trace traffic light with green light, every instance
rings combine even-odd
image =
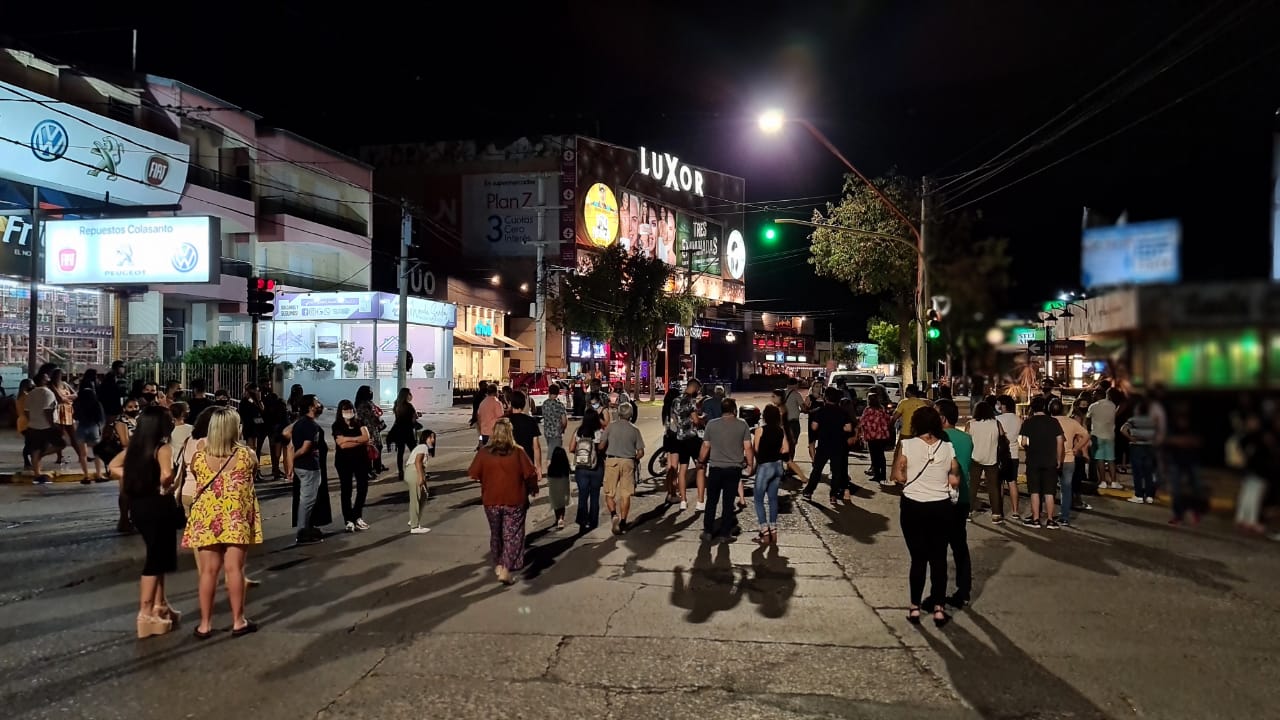
[[[941,337],[941,333],[940,327],[942,318],[939,312],[935,309],[930,309],[927,315],[927,329],[926,334],[929,340],[935,340]]]
[[[764,245],[771,245],[776,244],[778,237],[777,227],[771,224],[765,226],[761,234]]]

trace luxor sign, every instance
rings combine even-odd
[[[665,188],[691,193],[696,196],[703,197],[705,180],[702,172],[685,164],[676,156],[669,154],[656,152],[641,146],[639,150],[640,168],[639,172],[661,183]]]

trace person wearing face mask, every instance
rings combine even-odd
[[[589,401],[589,407],[599,415],[602,429],[608,427],[611,418],[611,414],[606,397],[601,391],[596,391],[591,393]]]
[[[338,416],[332,427],[332,435],[336,446],[335,465],[340,484],[340,501],[346,531],[367,530],[371,526],[361,517],[367,495],[371,464],[369,453],[371,438],[368,428],[356,416],[354,404],[349,400],[344,399],[338,403]]]

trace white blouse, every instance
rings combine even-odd
[[[902,492],[904,497],[919,502],[933,502],[949,499],[949,483],[948,476],[955,457],[954,449],[950,442],[938,441],[930,445],[920,438],[910,438],[902,442],[902,453],[906,460],[906,478],[907,483]]]

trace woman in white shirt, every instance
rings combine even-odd
[[[426,468],[429,458],[435,455],[436,434],[428,429],[424,429],[421,433],[419,442],[406,458],[403,470],[404,478],[409,491],[409,533],[414,534],[427,534],[431,528],[421,525],[421,507],[428,497]]]
[[[971,508],[978,509],[977,496],[979,482],[985,483],[988,493],[992,523],[997,524],[1003,523],[1003,494],[998,472],[999,466],[998,448],[1001,431],[1000,426],[997,422],[993,405],[989,402],[983,400],[975,406],[972,419],[968,426],[967,431],[972,437],[974,445],[970,472]]]
[[[944,611],[943,600],[946,596],[948,531],[952,522],[954,493],[960,484],[961,472],[951,445],[947,440],[938,411],[931,407],[921,407],[912,414],[911,424],[915,437],[902,441],[900,451],[894,462],[892,478],[902,489],[900,523],[911,558],[909,576],[910,594],[909,623],[920,624],[921,604],[927,568],[931,579],[931,593],[935,625],[942,628],[950,619]]]

